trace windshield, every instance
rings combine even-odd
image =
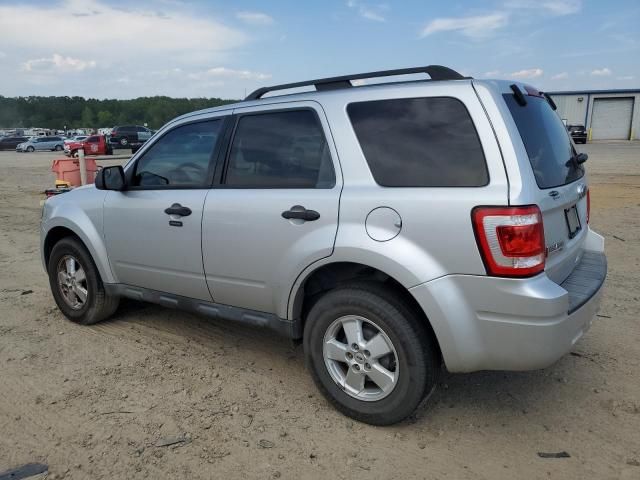
[[[514,94],[503,94],[504,98],[515,122],[527,152],[538,186],[542,189],[557,187],[570,183],[584,176],[584,167],[572,161],[575,151],[564,124],[545,99],[541,97],[527,96],[527,104],[522,106],[517,103]]]

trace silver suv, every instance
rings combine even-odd
[[[434,388],[443,363],[450,372],[546,368],[568,352],[588,328],[599,306],[606,269],[603,238],[589,228],[589,193],[584,164],[586,154],[577,153],[551,99],[533,87],[519,83],[467,78],[445,67],[433,66],[316,80],[259,89],[240,103],[186,114],[168,123],[123,166],[102,168],[94,184],[51,198],[45,203],[41,231],[42,256],[57,307],[72,321],[89,325],[113,315],[122,296],[276,331],[303,343],[308,367],[319,389],[340,411],[358,420],[376,425],[392,424],[409,416]],[[358,79],[427,72],[431,79],[354,86]]]

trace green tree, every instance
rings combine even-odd
[[[113,120],[113,115],[111,111],[105,110],[100,110],[97,115],[97,119],[98,127],[102,128],[105,127],[109,127],[113,126],[114,121]]]
[[[94,126],[94,116],[92,111],[90,107],[89,106],[85,106],[82,112],[81,119],[82,126],[85,127],[93,128]]]

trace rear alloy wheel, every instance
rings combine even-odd
[[[55,147],[55,151],[59,151],[63,150],[63,147],[60,145],[56,145]]]
[[[365,401],[374,401],[382,399],[392,392],[399,378],[398,357],[393,344],[387,335],[380,327],[370,320],[360,316],[348,315],[337,319],[328,327],[324,338],[323,355],[326,367],[333,380],[339,385],[343,385],[346,393],[357,399]]]
[[[95,323],[112,315],[118,307],[119,298],[108,294],[105,290],[97,268],[85,246],[74,237],[65,237],[53,247],[48,263],[48,271],[51,291],[58,307],[67,318],[76,323],[87,325]]]
[[[28,146],[26,149],[26,151],[30,153],[33,152],[35,151],[33,150],[35,150],[33,146]]]
[[[341,412],[357,420],[376,425],[389,425],[400,421],[411,415],[424,399],[435,387],[440,364],[438,349],[432,334],[424,322],[406,303],[401,296],[386,286],[374,283],[359,282],[337,288],[326,293],[314,304],[307,316],[304,333],[304,345],[306,361],[316,384],[325,397]]]

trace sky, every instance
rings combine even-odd
[[[444,65],[476,78],[505,78],[522,80],[546,91],[589,89],[640,88],[640,2],[636,0],[587,0],[387,1],[345,0],[301,1],[135,0],[0,0],[0,96],[73,95],[95,98],[134,98],[139,96],[204,97],[239,98],[261,86],[351,73],[436,64]]]

